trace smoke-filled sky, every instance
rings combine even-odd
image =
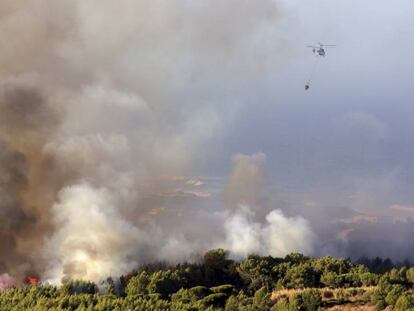
[[[288,252],[299,251],[309,255],[360,256],[390,256],[396,259],[414,258],[412,243],[414,199],[411,189],[414,178],[414,144],[411,139],[414,126],[411,120],[414,75],[412,38],[414,23],[410,13],[414,6],[409,0],[387,1],[328,0],[198,1],[176,0],[104,1],[79,0],[62,3],[50,0],[5,1],[0,2],[0,265],[2,278],[35,274],[47,281],[57,283],[69,278],[99,279],[124,273],[145,262],[153,260],[179,261],[196,259],[201,252],[214,247],[225,247],[235,259],[253,253],[283,256]],[[338,45],[328,50],[326,58],[317,60],[307,45],[319,42]],[[310,89],[305,93],[304,86],[311,77]]]

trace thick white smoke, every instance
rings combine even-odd
[[[60,191],[58,202],[51,208],[56,229],[52,237],[47,240],[44,253],[45,258],[48,263],[46,278],[49,282],[58,283],[66,277],[75,278],[83,278],[97,281],[108,275],[120,275],[149,260],[165,260],[171,262],[191,260],[192,256],[211,248],[222,247],[229,250],[232,257],[240,259],[252,254],[283,256],[291,252],[301,252],[307,254],[313,254],[316,239],[308,222],[300,217],[286,217],[281,210],[273,210],[267,213],[264,219],[260,219],[259,215],[263,208],[261,204],[264,190],[264,164],[266,156],[260,153],[250,156],[238,155],[233,158],[234,165],[226,189],[226,204],[236,204],[236,207],[227,205],[227,210],[218,213],[218,217],[208,216],[202,220],[206,222],[218,222],[218,228],[214,232],[197,225],[197,217],[188,214],[173,221],[174,227],[191,222],[190,227],[196,226],[199,236],[187,237],[185,228],[173,231],[163,229],[158,220],[145,218],[148,221],[141,223],[128,220],[123,207],[131,199],[132,187],[126,183],[119,183],[117,187],[97,188],[86,182],[67,187]],[[180,179],[176,178],[185,184],[198,187],[203,182],[184,178]],[[255,202],[256,206],[251,207],[245,202]],[[159,210],[152,210],[150,214],[156,216]],[[247,187],[252,191],[246,192]]]
[[[260,216],[263,212],[265,186],[264,165],[267,156],[262,153],[257,153],[250,156],[244,155],[236,155],[233,159],[234,166],[226,190],[226,194],[228,211],[225,217],[224,225],[226,236],[224,247],[230,250],[233,257],[244,258],[250,254],[269,255],[280,257],[292,252],[300,252],[311,255],[314,250],[316,237],[312,230],[309,222],[301,217],[286,217],[281,210],[277,209],[266,212],[263,220]]]
[[[286,217],[281,210],[274,210],[266,215],[266,219],[264,223],[255,222],[250,219],[251,211],[247,206],[243,206],[240,211],[227,219],[224,225],[226,230],[226,240],[225,247],[231,251],[232,256],[239,258],[244,258],[251,254],[264,255],[269,255],[277,257],[282,257],[291,252],[299,252],[307,254],[312,254],[315,245],[316,237],[312,231],[309,222],[300,217],[292,218]]]
[[[49,265],[46,270],[48,275],[43,276],[52,283],[58,283],[67,276],[77,279],[98,280],[106,275],[119,275],[134,268],[137,264],[138,259],[137,255],[140,240],[144,241],[149,238],[136,227],[132,226],[128,221],[122,218],[116,207],[117,203],[111,192],[104,188],[96,189],[85,183],[65,188],[59,194],[59,201],[53,206],[52,211],[56,228],[54,235],[47,241],[44,254]]]

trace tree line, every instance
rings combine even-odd
[[[49,285],[29,286],[8,289],[0,292],[0,311],[25,310],[69,310],[73,311],[94,310],[110,311],[139,310],[223,310],[227,311],[240,310],[315,310],[328,303],[341,303],[341,294],[345,297],[348,292],[352,294],[355,288],[361,288],[360,292],[356,291],[354,295],[368,293],[364,299],[376,305],[377,310],[382,310],[390,305],[396,310],[408,310],[414,306],[411,295],[408,291],[414,284],[414,267],[406,266],[398,267],[387,260],[365,259],[365,264],[360,261],[355,263],[347,259],[339,259],[330,257],[310,258],[298,253],[292,253],[283,258],[266,257],[253,255],[240,262],[229,259],[227,251],[221,249],[207,251],[200,263],[186,263],[174,265],[159,263],[144,265],[128,274],[121,276],[118,281],[110,278],[98,285],[88,281],[74,280],[66,282],[59,287]],[[271,294],[279,290],[292,290],[293,296],[281,296],[276,299]],[[338,299],[332,300],[328,289],[337,290]]]

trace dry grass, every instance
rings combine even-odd
[[[324,310],[329,311],[376,311],[375,306],[371,305],[340,305],[342,306],[337,306],[324,309]]]
[[[323,288],[317,288],[320,292],[323,300],[328,300],[337,299],[344,295],[350,297],[355,297],[357,298],[363,296],[360,294],[352,294],[353,291],[362,291],[365,293],[374,291],[375,287],[357,287],[333,289],[327,287]],[[276,302],[282,298],[289,298],[305,290],[306,289],[283,289],[277,290],[272,292],[271,299]],[[327,293],[333,294],[331,295]]]
[[[289,298],[305,290],[306,289],[280,289],[282,290],[273,291],[271,295],[271,300],[276,301],[278,301],[283,298]]]
[[[321,294],[322,299],[325,303],[326,307],[322,310],[352,311],[353,310],[370,311],[374,311],[375,307],[369,303],[370,299],[370,296],[375,289],[375,287],[355,287],[351,288],[341,288],[337,289],[325,288],[316,288]],[[306,289],[282,289],[272,292],[271,299],[276,303],[283,299],[287,299],[300,293]]]

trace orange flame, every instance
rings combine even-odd
[[[37,286],[39,284],[39,280],[37,278],[33,277],[29,277],[31,276],[27,277],[28,284],[33,286]]]

